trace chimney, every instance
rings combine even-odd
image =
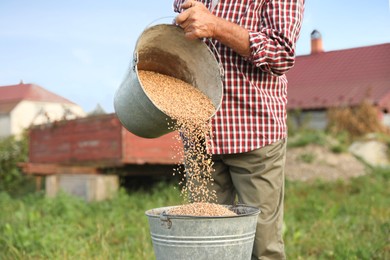
[[[322,42],[322,37],[319,31],[315,30],[313,30],[313,31],[311,34],[311,54],[316,54],[324,52]]]

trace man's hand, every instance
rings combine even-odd
[[[188,39],[205,38],[212,38],[231,48],[243,57],[247,57],[251,54],[250,50],[249,35],[248,31],[243,27],[214,15],[201,3],[193,0],[188,0],[180,6],[185,10],[176,17],[176,24],[177,24],[184,29],[185,35]]]
[[[192,0],[188,0],[183,3],[181,8],[185,10],[176,17],[176,24],[177,24],[184,29],[185,35],[188,39],[207,38],[211,37],[212,39],[215,35],[215,31],[218,23],[218,18],[212,14],[210,12],[202,3]]]

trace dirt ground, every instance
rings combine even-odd
[[[350,178],[360,176],[366,174],[366,168],[362,163],[351,154],[347,153],[336,154],[323,147],[316,145],[310,145],[305,147],[293,148],[287,148],[286,165],[286,178],[290,180],[311,181],[318,179],[326,181],[334,181],[340,179],[346,180]]]

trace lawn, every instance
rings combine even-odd
[[[147,209],[164,206],[179,204],[183,201],[174,183],[161,181],[148,188],[129,191],[121,190],[114,199],[101,202],[90,203],[62,194],[54,199],[45,198],[41,193],[35,193],[14,199],[6,193],[0,193],[0,259],[154,259],[153,249],[150,238],[147,219],[144,213]],[[285,221],[284,235],[288,259],[390,259],[390,188],[390,170],[378,170],[370,174],[345,182],[334,182],[330,183],[318,182],[310,183],[286,182]]]

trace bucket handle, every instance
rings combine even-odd
[[[160,215],[160,221],[162,222],[161,224],[166,226],[167,229],[170,229],[172,227],[172,223],[167,214],[166,215],[166,211],[163,211]]]
[[[213,50],[212,51],[209,47],[210,52],[212,52],[217,58],[217,62],[219,67],[220,73],[221,78],[223,79],[224,75],[224,70],[221,59],[221,56],[215,45],[212,40],[212,38],[203,38],[208,41],[213,48]]]
[[[167,19],[171,19],[171,23],[169,24],[175,24],[175,16],[165,16],[163,17],[157,18],[149,23],[150,24],[147,24],[144,30],[144,31],[150,27],[154,24],[158,22],[159,21]]]

